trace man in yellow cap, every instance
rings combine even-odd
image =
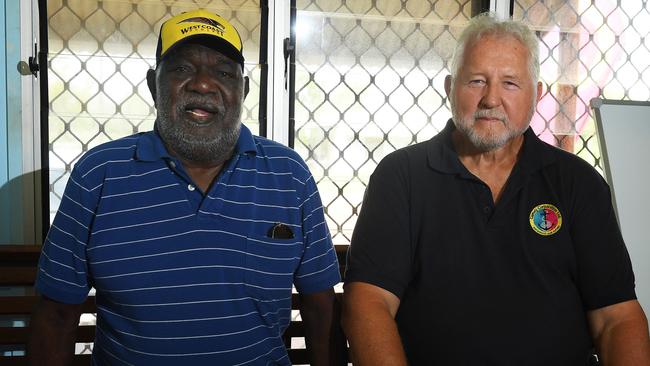
[[[92,287],[96,291],[97,329],[93,352],[93,365],[269,365],[290,365],[282,335],[290,322],[292,287],[300,292],[306,339],[313,365],[330,363],[331,340],[337,326],[332,286],[340,281],[338,267],[315,182],[303,160],[294,151],[275,142],[255,136],[241,123],[242,104],[248,91],[248,78],[243,76],[242,42],[235,28],[224,19],[203,9],[174,16],[162,25],[156,55],[156,68],[147,73],[147,81],[158,112],[154,130],[100,145],[83,156],[73,170],[60,207],[43,247],[36,286],[43,298],[32,320],[33,337],[27,352],[34,364],[54,365],[69,362],[74,351],[74,335],[82,305]]]

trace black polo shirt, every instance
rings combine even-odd
[[[460,162],[451,141],[454,125],[450,120],[445,129],[430,140],[394,152],[383,159],[371,177],[351,243],[345,282],[361,281],[379,286],[397,295],[401,301],[396,319],[410,365],[586,365],[592,343],[586,319],[586,311],[635,298],[634,279],[629,258],[617,224],[607,184],[593,168],[580,158],[540,141],[530,128],[526,131],[521,154],[496,205],[487,185],[469,172]]]

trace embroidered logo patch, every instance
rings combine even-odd
[[[541,235],[546,236],[554,234],[561,228],[562,222],[562,216],[559,210],[554,205],[548,204],[542,204],[534,207],[529,216],[530,225],[535,232]]]

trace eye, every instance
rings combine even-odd
[[[190,68],[186,65],[176,65],[173,69],[174,72],[186,72],[190,71]]]
[[[221,70],[217,70],[217,72],[216,73],[219,78],[230,79],[234,78],[234,73],[233,73],[229,71]]]
[[[473,79],[469,81],[468,84],[473,87],[481,87],[485,85],[485,81],[481,79]]]
[[[518,89],[519,87],[518,83],[517,83],[513,81],[505,81],[504,84],[505,88],[508,89]]]
[[[175,63],[167,65],[166,69],[168,73],[173,74],[181,74],[189,72],[192,70],[190,66],[188,64],[184,63]]]

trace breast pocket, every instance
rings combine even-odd
[[[278,300],[290,297],[294,273],[298,266],[303,250],[303,244],[297,239],[273,239],[266,237],[247,237],[247,252],[245,262],[245,282],[249,293],[255,298],[267,300]]]

